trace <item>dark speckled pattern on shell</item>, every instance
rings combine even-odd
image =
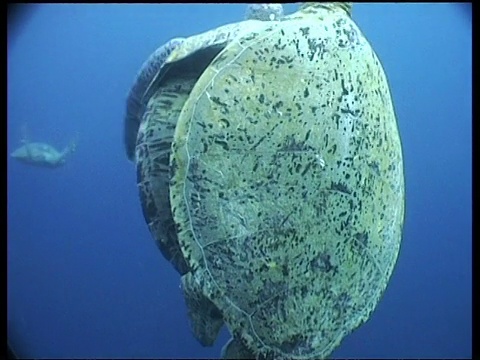
[[[169,189],[169,161],[174,130],[181,110],[199,76],[228,41],[241,33],[259,26],[260,21],[248,20],[242,22],[230,24],[175,42],[175,46],[166,45],[155,52],[144,65],[130,93],[134,95],[142,94],[142,108],[133,106],[140,103],[136,96],[129,96],[128,109],[137,109],[133,116],[127,119],[125,129],[125,144],[128,152],[132,139],[136,139],[135,156],[137,171],[137,180],[144,217],[155,240],[163,255],[182,276],[182,284],[193,334],[203,346],[212,346],[223,323],[222,314],[210,300],[202,294],[202,289],[194,283],[180,248],[170,208]],[[249,15],[251,19],[268,17],[269,12],[280,16],[281,4],[266,4],[259,10]]]
[[[182,250],[195,281],[205,294],[222,312],[229,329],[238,336],[257,354],[295,359],[327,357],[351,331],[366,321],[376,306],[389,280],[399,251],[404,215],[404,183],[401,145],[387,80],[378,58],[358,28],[345,12],[317,9],[301,16],[297,13],[287,21],[267,24],[227,46],[198,80],[182,111],[175,132],[172,157],[171,206]]]
[[[135,112],[134,121],[125,120],[125,124],[132,124],[131,128],[125,128],[125,138],[136,138],[135,156],[139,191],[144,217],[155,240],[165,258],[170,262],[180,274],[185,274],[189,269],[184,260],[177,240],[175,227],[170,210],[169,189],[169,161],[174,130],[182,107],[199,76],[210,60],[211,54],[199,55],[201,51],[216,46],[222,46],[241,31],[243,27],[250,28],[261,21],[250,20],[242,22],[229,24],[185,39],[175,39],[160,48],[146,61],[137,77],[136,85],[131,89],[130,94],[141,93],[144,97],[141,120]],[[127,108],[132,109],[131,103],[135,97],[130,95]]]

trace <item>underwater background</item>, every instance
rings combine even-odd
[[[7,57],[8,92],[7,155],[20,145],[23,129],[27,129],[29,140],[46,142],[61,149],[74,139],[78,139],[77,150],[62,168],[51,169],[29,166],[8,158],[7,191],[8,230],[7,255],[8,339],[17,355],[30,358],[145,357],[169,358],[216,357],[229,337],[225,327],[213,347],[203,348],[191,334],[181,290],[179,276],[161,254],[151,237],[141,211],[134,165],[127,161],[123,147],[123,123],[126,95],[140,66],[155,49],[173,37],[192,35],[243,18],[246,4],[59,5],[28,5],[17,10],[9,23]],[[467,358],[472,356],[472,33],[471,7],[465,4],[354,4],[352,16],[370,42],[382,62],[390,84],[403,145],[406,183],[406,215],[403,242],[397,264],[384,296],[369,321],[345,338],[332,358]],[[285,6],[287,14],[296,9],[295,4]]]

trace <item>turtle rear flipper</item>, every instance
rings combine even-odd
[[[223,347],[221,351],[221,359],[255,359],[255,355],[245,346],[241,340],[233,336]]]
[[[217,337],[220,330],[224,323],[222,314],[219,310],[202,292],[200,285],[196,283],[191,273],[186,273],[182,278],[182,286],[193,333],[196,339],[204,346],[212,346]]]

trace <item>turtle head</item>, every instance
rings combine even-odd
[[[300,11],[305,12],[310,12],[308,13],[314,12],[319,9],[337,10],[338,9],[345,11],[350,17],[351,15],[352,2],[303,2],[300,7]]]
[[[279,20],[283,17],[284,13],[282,4],[270,3],[265,3],[261,4],[249,4],[246,11],[245,18],[247,20],[253,20],[270,21]]]

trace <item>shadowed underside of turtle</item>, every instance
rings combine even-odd
[[[171,160],[165,171],[170,171],[170,204],[177,228],[178,244],[189,270],[182,280],[195,336],[206,345],[213,342],[220,325],[219,313],[234,337],[224,348],[224,358],[240,358],[247,353],[259,358],[304,359],[326,358],[350,332],[368,320],[385,290],[397,259],[402,233],[404,210],[404,186],[401,144],[387,79],[376,54],[349,15],[350,5],[342,3],[307,3],[297,12],[277,22],[266,22],[237,33],[214,57],[197,78],[179,113],[173,136]],[[183,44],[168,57],[167,64],[186,58]],[[154,95],[147,106],[157,106],[163,97]],[[144,154],[139,142],[136,157],[150,158]]]

